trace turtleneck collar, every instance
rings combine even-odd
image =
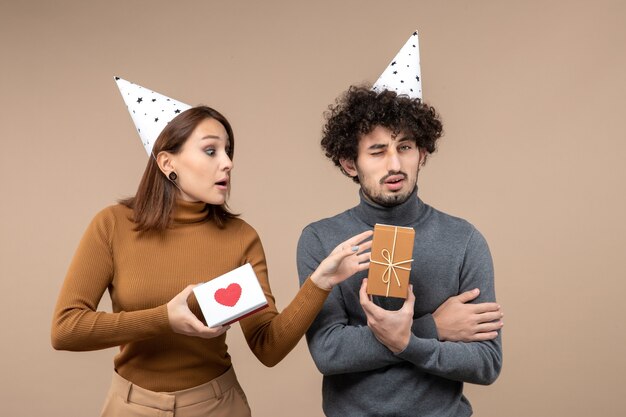
[[[171,216],[173,224],[185,224],[201,222],[207,220],[208,207],[205,202],[190,202],[179,199],[177,199]]]
[[[417,196],[417,187],[406,201],[398,205],[391,207],[385,207],[367,200],[362,190],[359,190],[360,200],[360,204],[353,209],[356,216],[367,224],[372,227],[377,223],[401,226],[407,226],[415,224],[424,211],[424,203]]]

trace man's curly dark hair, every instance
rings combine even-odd
[[[384,90],[380,92],[376,92],[364,86],[352,86],[336,100],[335,105],[331,105],[325,115],[327,121],[323,129],[321,144],[326,156],[347,175],[340,163],[341,159],[356,161],[358,153],[358,144],[361,136],[369,133],[378,126],[384,127],[392,131],[395,135],[403,133],[415,141],[418,148],[422,148],[429,154],[433,153],[436,149],[437,140],[442,136],[443,128],[439,116],[433,107],[423,103],[420,99],[412,99],[405,95],[398,95],[392,91]],[[358,177],[353,177],[354,181],[358,183]]]

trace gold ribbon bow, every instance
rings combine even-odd
[[[382,276],[382,282],[387,284],[387,288],[386,295],[388,298],[389,293],[391,278],[391,274],[393,273],[398,286],[401,287],[401,283],[400,282],[397,274],[396,269],[400,269],[410,271],[410,268],[404,267],[400,265],[412,262],[413,259],[395,262],[393,262],[395,250],[398,228],[397,226],[393,226],[394,228],[394,236],[391,254],[389,252],[386,248],[381,251],[381,255],[385,262],[370,260],[370,262],[385,266],[387,266]]]

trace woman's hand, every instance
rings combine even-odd
[[[221,326],[210,328],[201,322],[191,311],[188,306],[187,301],[188,297],[190,296],[195,285],[189,285],[186,288],[167,303],[167,309],[169,322],[173,331],[180,334],[208,339],[220,336],[228,330],[231,326]]]
[[[362,242],[372,236],[373,231],[369,230],[353,237],[345,241],[339,245],[324,259],[313,273],[310,278],[318,287],[327,290],[331,290],[333,286],[343,281],[358,272],[368,269],[369,265],[370,253],[362,253],[371,248],[372,241]]]

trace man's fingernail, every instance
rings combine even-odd
[[[352,246],[351,249],[353,252],[357,252],[359,250],[359,246]]]

